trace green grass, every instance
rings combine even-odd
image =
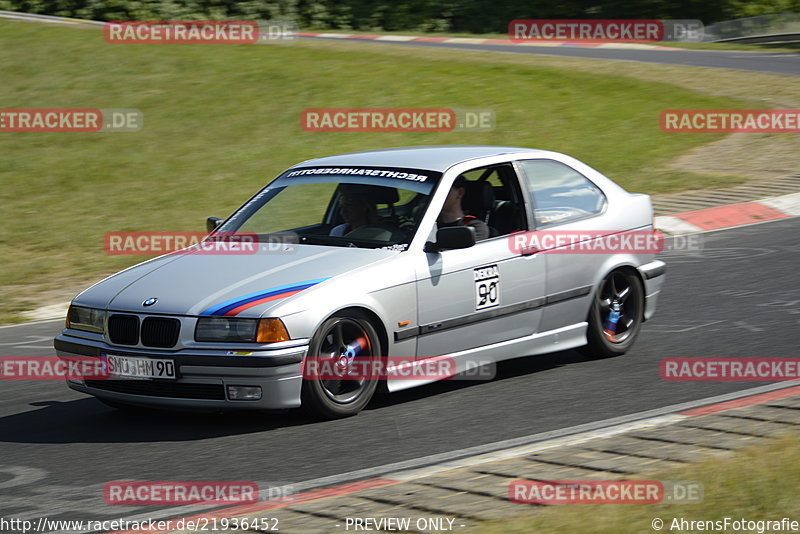
[[[704,489],[704,498],[701,504],[664,505],[601,504],[593,505],[566,505],[546,507],[533,516],[486,523],[473,531],[483,534],[512,534],[534,532],[538,534],[560,534],[564,532],[579,534],[626,534],[655,533],[650,524],[655,517],[665,522],[661,532],[670,532],[669,528],[675,518],[712,521],[729,517],[733,520],[780,520],[785,517],[796,520],[800,517],[800,501],[796,498],[797,482],[800,478],[800,448],[794,435],[767,445],[742,451],[729,458],[705,460],[679,469],[641,478],[649,480],[686,480],[702,482]]]
[[[657,192],[732,183],[743,177],[713,177],[658,170],[666,162],[689,149],[721,137],[707,134],[664,134],[658,128],[659,112],[666,108],[757,107],[757,102],[704,94],[667,83],[560,68],[467,58],[466,54],[452,51],[396,52],[379,47],[358,49],[321,42],[295,42],[266,45],[107,45],[99,31],[0,21],[1,72],[0,99],[4,108],[136,108],[144,113],[144,128],[138,133],[0,133],[0,190],[4,219],[0,232],[0,292],[5,310],[22,308],[125,267],[143,258],[105,255],[101,243],[105,232],[121,230],[202,230],[207,215],[224,216],[284,168],[308,158],[343,152],[405,145],[450,144],[488,144],[538,147],[568,153],[599,169],[632,191]],[[407,133],[308,133],[299,128],[301,110],[321,107],[456,108],[491,109],[496,113],[497,127],[493,132]]]

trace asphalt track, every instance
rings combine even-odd
[[[133,415],[113,410],[54,381],[0,382],[0,517],[86,519],[125,517],[156,511],[147,507],[107,506],[102,501],[102,484],[114,480],[243,480],[259,482],[261,486],[294,484],[312,479],[571,426],[759,386],[754,382],[665,382],[659,378],[658,365],[661,358],[692,356],[747,356],[800,357],[796,336],[800,317],[800,290],[796,270],[800,253],[800,217],[704,234],[704,250],[664,254],[670,269],[655,319],[645,324],[634,349],[623,357],[591,361],[572,351],[506,362],[499,366],[497,379],[489,382],[442,382],[378,399],[357,417],[331,422],[311,422],[298,413],[215,415],[159,412]],[[49,342],[62,326],[60,320],[0,328],[0,356],[53,355]]]
[[[364,42],[376,46],[409,46],[460,49],[563,57],[612,60],[728,69],[798,76],[800,72],[800,53],[778,53],[762,52],[671,49],[667,50],[648,50],[617,48],[596,48],[576,46],[550,46],[546,47],[517,45],[467,44],[416,41],[406,42],[382,41],[359,39],[302,37],[306,39]]]

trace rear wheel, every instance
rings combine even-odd
[[[355,415],[367,405],[374,393],[380,379],[379,367],[373,364],[381,361],[381,349],[378,335],[372,324],[362,316],[355,314],[330,318],[322,324],[311,340],[308,355],[305,362],[304,380],[302,388],[302,405],[305,410],[316,416],[328,419],[340,418]]]
[[[641,281],[636,274],[628,270],[617,270],[608,274],[601,283],[593,301],[588,315],[587,345],[581,348],[581,352],[591,357],[607,357],[624,354],[633,345],[640,329],[644,312],[644,293]],[[618,320],[614,321],[614,310],[619,312]]]

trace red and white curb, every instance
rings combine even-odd
[[[719,206],[656,217],[655,222],[656,229],[668,234],[686,234],[741,226],[768,221],[800,216],[800,193],[791,194],[754,201]]]
[[[290,499],[271,499],[252,504],[231,506],[203,512],[207,508],[199,505],[178,507],[125,519],[131,522],[149,519],[171,518],[176,524],[182,518],[183,524],[203,518],[210,520],[248,515],[287,507],[299,503],[344,496],[368,489],[393,485],[452,470],[467,468],[482,464],[521,457],[546,450],[583,443],[643,429],[667,425],[695,417],[763,403],[800,394],[800,386],[779,382],[727,394],[572,427],[411,460],[310,481],[294,486],[310,490],[292,495]],[[154,530],[143,529],[132,531],[118,531],[113,534],[165,534]],[[353,483],[347,480],[361,479]]]
[[[531,41],[519,42],[508,39],[480,38],[438,37],[366,34],[329,33],[301,32],[296,36],[309,38],[332,39],[352,39],[394,42],[430,42],[448,44],[529,46],[542,47],[574,47],[655,50],[685,50],[681,48],[650,44],[617,42],[607,43],[595,43],[575,41],[560,42],[554,41]]]

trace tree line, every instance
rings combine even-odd
[[[619,0],[612,2],[592,0],[304,0],[50,0],[0,0],[0,9],[4,10],[105,21],[118,20],[206,20],[210,19],[281,20],[294,22],[302,28],[365,31],[407,31],[430,32],[505,33],[511,19],[698,19],[705,24],[751,16],[791,12],[800,13],[800,0]]]

